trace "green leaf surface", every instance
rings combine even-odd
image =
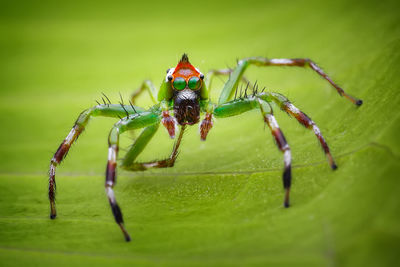
[[[400,172],[399,111],[400,25],[399,6],[396,1],[312,1],[269,2],[259,1],[219,3],[198,2],[113,5],[102,1],[95,5],[82,3],[29,3],[4,5],[0,12],[0,109],[2,130],[0,136],[0,266],[86,266],[90,265],[243,266],[249,265],[298,266],[395,266],[399,259],[400,239]],[[108,118],[94,118],[57,172],[57,220],[48,219],[47,170],[51,157],[81,111],[95,104],[104,91],[115,104],[119,101],[119,91],[126,100],[145,78],[157,83],[164,77],[166,68],[174,67],[183,52],[187,52],[192,63],[202,71],[236,65],[236,59],[251,56],[266,56],[272,58],[312,58],[350,94],[363,99],[364,103],[359,109],[340,96],[328,84],[309,69],[293,68],[249,68],[245,76],[270,90],[284,94],[317,123],[328,143],[339,167],[335,172],[331,170],[314,135],[275,107],[276,117],[292,149],[294,167],[290,209],[282,208],[283,193],[281,180],[283,159],[257,110],[233,118],[217,119],[205,143],[200,141],[197,125],[189,128],[175,168],[134,173],[119,170],[116,192],[132,242],[126,243],[112,216],[104,190],[104,173],[107,157],[107,135],[115,120]],[[168,155],[173,143],[162,127],[141,156],[140,160],[160,159]],[[137,132],[125,134],[121,144],[121,155],[131,142]],[[215,102],[224,83],[216,79],[213,95]],[[146,95],[140,99],[145,108],[150,104]],[[192,17],[196,9],[200,17]]]

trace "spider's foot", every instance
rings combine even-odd
[[[336,170],[338,168],[335,162],[335,161],[329,151],[327,153],[326,151],[328,160],[330,166],[332,170]]]
[[[363,101],[362,100],[347,94],[343,92],[343,94],[340,94],[345,97],[349,100],[354,104],[357,106],[361,106],[363,103]]]
[[[131,241],[131,237],[130,236],[124,227],[122,223],[119,223],[119,225],[122,231],[126,242],[130,242]]]
[[[285,191],[284,207],[287,208],[290,206],[289,203],[289,196],[290,188],[286,188]]]
[[[56,213],[55,204],[56,203],[52,202],[50,204],[50,210],[51,208],[50,215],[50,219],[55,219],[56,217]]]

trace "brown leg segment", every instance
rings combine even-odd
[[[260,105],[260,109],[262,113],[265,122],[269,127],[277,145],[279,149],[284,155],[284,162],[283,181],[283,185],[285,190],[284,207],[288,208],[290,203],[289,198],[291,183],[291,151],[289,146],[274,116],[273,117],[273,112],[271,107],[268,103],[258,97],[257,99]]]
[[[122,213],[118,204],[117,203],[114,193],[113,188],[115,184],[116,174],[116,167],[117,165],[116,160],[118,152],[118,146],[114,144],[114,145],[109,144],[109,149],[108,160],[106,172],[106,182],[105,184],[106,192],[111,208],[113,214],[116,222],[119,226],[123,233],[125,239],[128,243],[131,239],[129,235],[124,226],[123,218]]]
[[[126,106],[107,104],[99,105],[84,111],[80,114],[73,127],[68,135],[64,140],[59,147],[51,160],[49,170],[49,194],[48,192],[50,203],[50,218],[55,220],[56,216],[55,198],[56,188],[56,183],[55,178],[56,168],[62,161],[66,156],[70,148],[84,130],[91,116],[119,117],[125,117],[127,110],[136,113],[134,110],[130,110],[131,106]],[[140,112],[139,108],[137,108]]]
[[[49,172],[49,193],[50,207],[51,211],[50,212],[50,219],[56,219],[55,194],[56,186],[55,176],[56,166],[60,164],[61,162],[66,156],[72,144],[78,137],[84,129],[84,127],[76,124],[65,139],[61,144],[51,160]]]
[[[328,146],[318,127],[306,114],[301,111],[290,102],[287,98],[280,94],[275,93],[271,93],[273,100],[285,111],[292,116],[298,120],[298,122],[308,129],[313,130],[313,131],[320,143],[326,155],[330,165],[333,170],[337,169],[337,166],[331,154]]]
[[[273,115],[271,114],[267,114],[264,116],[264,120],[269,127],[279,149],[281,151],[284,153],[284,164],[283,181],[283,185],[285,190],[284,207],[289,207],[289,196],[291,184],[291,153],[290,148]]]
[[[354,97],[348,94],[329,77],[317,64],[310,59],[306,58],[288,59],[278,59],[256,58],[248,58],[247,60],[251,63],[256,65],[267,66],[290,66],[305,67],[309,67],[330,83],[337,91],[341,96],[343,96],[349,100],[354,104],[358,106],[362,105],[362,100]]]

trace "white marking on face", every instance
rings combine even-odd
[[[291,153],[290,149],[288,149],[284,151],[284,161],[285,167],[289,167],[291,164]]]
[[[195,69],[199,74],[203,74],[202,73],[199,69],[195,67]]]
[[[181,91],[180,90],[179,97],[186,100],[191,100],[196,99],[197,95],[196,94],[193,90],[189,89],[185,89]]]
[[[170,68],[168,72],[167,73],[165,80],[167,82],[169,82],[168,77],[169,76],[171,75],[172,77],[172,75],[175,70],[175,68]]]
[[[108,156],[108,161],[114,163],[116,162],[117,155],[116,154],[116,146],[114,145],[109,147]]]
[[[269,61],[273,64],[293,64],[293,61],[289,59],[272,59]]]

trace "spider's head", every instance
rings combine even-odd
[[[200,116],[200,106],[199,102],[201,97],[201,89],[203,86],[203,82],[204,76],[198,69],[191,65],[186,54],[184,54],[176,67],[168,70],[166,78],[171,84],[173,91],[174,111],[174,115],[177,120],[178,124],[183,125],[187,124],[191,125],[199,122]]]

